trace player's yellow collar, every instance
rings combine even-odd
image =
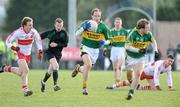
[[[139,30],[136,31],[142,36],[146,35],[145,34],[141,34],[139,31]]]

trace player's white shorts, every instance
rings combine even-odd
[[[114,47],[114,45],[111,49],[111,54],[110,58],[112,62],[119,60],[121,60],[122,63],[124,63],[125,59],[125,48],[123,47]]]
[[[99,48],[96,49],[88,47],[84,45],[82,45],[82,47],[81,52],[85,52],[88,53],[89,57],[90,56],[92,63],[93,64],[95,64],[99,55]]]
[[[138,64],[143,64],[144,66],[145,62],[145,57],[137,58],[133,58],[129,56],[127,56],[126,63],[126,69],[130,69],[128,70],[133,69],[134,69],[134,66]]]

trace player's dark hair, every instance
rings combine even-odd
[[[168,55],[168,58],[173,59],[174,59],[174,56],[172,55]]]
[[[97,11],[101,12],[102,11],[98,8],[94,8],[93,10],[92,8],[91,15],[95,14],[93,13],[95,12],[99,12]]]
[[[138,20],[136,26],[137,29],[145,28],[145,25],[149,24],[149,21],[147,19],[143,18],[143,19]]]

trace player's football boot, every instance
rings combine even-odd
[[[139,83],[136,88],[136,90],[140,90],[141,85]]]
[[[130,89],[132,90],[129,90],[128,95],[126,98],[126,100],[131,100],[133,98],[134,90]]]
[[[3,66],[0,66],[0,73],[3,73],[4,71],[4,69],[5,65],[1,65]]]
[[[76,77],[79,71],[80,65],[78,63],[75,67],[75,68],[72,73],[72,76],[74,79],[75,75]]]
[[[30,96],[34,93],[30,90],[26,91],[28,92],[24,92],[24,96],[27,97],[25,96]]]
[[[111,90],[116,88],[112,86],[111,86],[107,86],[106,89],[110,89]]]
[[[88,91],[87,88],[83,88],[82,93],[84,95],[88,95]]]
[[[43,80],[41,80],[41,92],[45,92],[45,82],[44,84]]]
[[[54,87],[54,91],[57,91],[61,89],[58,85],[55,85]]]

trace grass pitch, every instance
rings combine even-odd
[[[166,74],[161,75],[160,81],[163,91],[136,91],[133,99],[129,101],[125,100],[125,98],[127,95],[129,87],[124,87],[119,89],[111,90],[107,90],[104,88],[114,82],[113,75],[113,71],[102,72],[104,71],[91,71],[89,75],[89,79],[88,84],[89,95],[87,96],[82,95],[81,89],[82,87],[82,76],[80,73],[76,78],[71,78],[71,72],[65,71],[60,70],[59,75],[59,84],[62,88],[59,92],[54,92],[53,87],[53,82],[52,77],[47,81],[45,93],[41,93],[40,88],[40,81],[44,76],[46,70],[31,70],[29,74],[29,83],[30,89],[32,89],[34,93],[31,97],[24,97],[21,91],[21,79],[13,74],[7,73],[0,74],[0,107],[180,107],[180,72],[173,72],[173,82],[175,91],[168,91],[167,89]],[[125,72],[123,72],[123,79],[125,79]],[[146,84],[146,81],[141,81],[142,84]]]

